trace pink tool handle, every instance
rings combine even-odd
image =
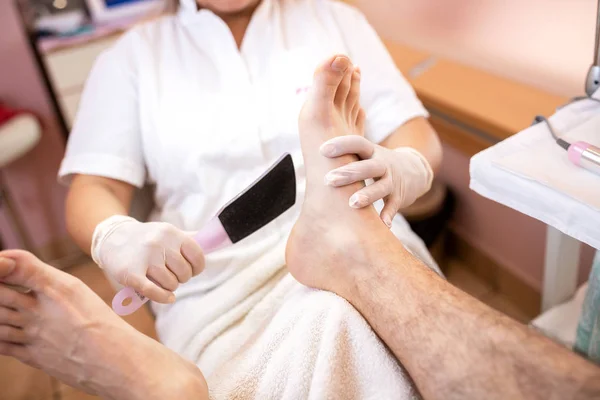
[[[199,231],[194,235],[194,239],[201,247],[205,255],[225,246],[231,245],[232,243],[227,233],[223,227],[218,217],[214,217]],[[118,315],[123,316],[129,315],[139,309],[142,305],[146,303],[149,299],[129,286],[119,291],[112,300],[112,308]]]
[[[588,143],[579,141],[570,145],[568,149],[568,157],[571,162],[576,165],[581,166],[581,160],[583,153],[591,145]]]

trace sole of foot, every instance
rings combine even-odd
[[[307,178],[306,194],[300,216],[294,227],[287,244],[286,257],[288,268],[297,280],[306,285],[339,293],[343,289],[333,285],[341,285],[348,273],[343,269],[350,257],[354,261],[366,257],[363,244],[368,240],[370,249],[378,241],[387,241],[391,234],[372,206],[359,209],[352,209],[348,203],[350,196],[362,187],[363,182],[337,188],[324,185],[324,176],[331,170],[357,160],[356,156],[347,156],[331,159],[321,155],[318,150],[324,142],[334,137],[348,134],[363,135],[365,114],[359,104],[360,88],[360,73],[346,56],[333,56],[316,69],[313,84],[299,118],[299,131]]]

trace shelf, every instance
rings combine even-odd
[[[426,53],[395,42],[387,41],[386,45],[398,67],[412,84],[420,99],[432,114],[431,121],[444,141],[470,156],[492,145],[509,137],[530,125],[536,115],[550,116],[557,107],[568,102],[567,98],[542,91],[536,88],[449,60],[434,58]]]

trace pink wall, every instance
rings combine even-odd
[[[360,8],[383,37],[404,42],[432,53],[491,71],[550,91],[569,96],[582,94],[585,76],[593,55],[596,0],[485,0],[358,0],[352,2]],[[452,148],[446,146],[444,164],[440,178],[451,187],[458,197],[457,209],[453,224],[455,230],[497,262],[505,266],[537,289],[542,285],[545,229],[543,224],[517,212],[481,197],[469,190],[468,158]],[[591,263],[592,249],[586,247],[582,256],[581,278],[585,277]]]
[[[11,0],[0,0],[0,100],[12,106],[30,110],[40,117],[44,126],[43,136],[38,146],[24,157],[2,171],[4,182],[14,199],[36,246],[43,246],[66,235],[64,224],[64,189],[56,184],[56,174],[64,149],[64,143],[47,94],[43,85],[27,43],[18,21],[17,12]],[[0,219],[0,233],[7,247],[20,247],[14,238],[4,215]]]
[[[570,96],[582,94],[586,72],[592,62],[595,30],[596,0],[413,0],[356,0],[352,2],[361,9],[382,36],[399,40],[447,57],[489,70],[505,76],[537,86],[553,92]]]

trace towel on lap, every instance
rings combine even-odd
[[[273,243],[255,244],[247,265],[216,288],[194,295],[189,291],[172,305],[154,305],[157,316],[157,330],[163,343],[198,365],[208,381],[211,398],[216,399],[410,399],[419,397],[408,375],[360,314],[345,300],[332,293],[308,288],[298,283],[286,270],[284,259],[287,235]],[[402,239],[404,244],[439,272],[419,239],[411,231],[409,236]]]

